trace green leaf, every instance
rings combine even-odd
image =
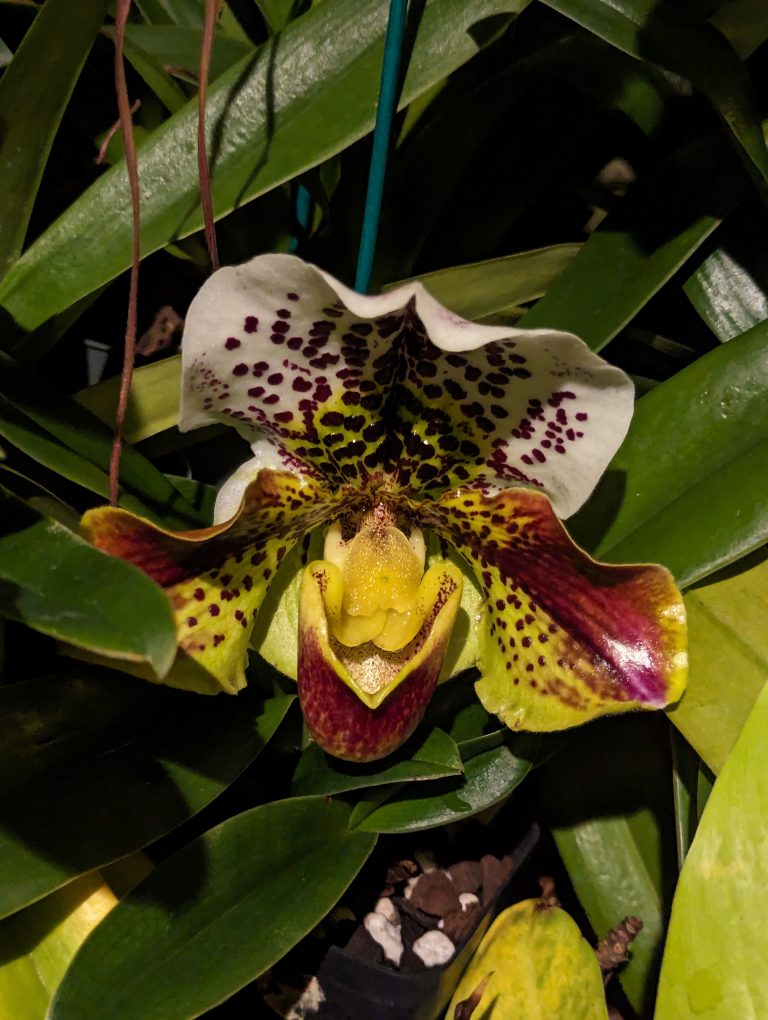
[[[104,1016],[187,1020],[216,1004],[265,971],[323,919],[354,878],[375,845],[375,836],[348,831],[349,809],[341,803],[316,797],[271,803],[232,817],[177,853],[116,906],[82,946],[60,986],[50,1012],[50,1020],[95,1020]]]
[[[650,179],[635,186],[632,195],[617,213],[609,217],[591,236],[582,250],[547,293],[522,319],[518,325],[527,328],[555,328],[577,333],[595,352],[603,348],[636,314],[709,236],[719,223],[718,214],[703,210],[704,202],[690,187],[686,194],[667,169],[664,181]],[[721,214],[737,203],[732,194],[738,186],[732,185],[720,194]]]
[[[440,684],[429,706],[422,725],[425,729],[431,727],[440,727],[456,742],[463,760],[467,761],[476,754],[502,744],[509,735],[509,730],[497,717],[488,713],[478,700],[474,685],[477,678],[477,671],[469,670],[451,680]]]
[[[725,342],[768,319],[768,264],[762,244],[762,223],[755,215],[755,210],[748,206],[732,220],[725,224],[717,234],[718,248],[710,254],[684,284],[684,291],[694,307],[719,340]]]
[[[54,137],[81,70],[108,6],[107,0],[82,0],[73,6],[68,0],[48,0],[37,16],[0,81],[0,122],[2,129],[0,140],[0,178],[3,182],[0,198],[0,275],[15,260],[21,251],[33,206]]]
[[[127,442],[135,443],[177,425],[179,417],[179,408],[181,381],[181,359],[178,354],[138,368],[133,373],[130,400],[124,426],[124,434]],[[117,406],[121,379],[117,376],[81,391],[75,395],[75,400],[107,425],[113,425]]]
[[[126,38],[161,65],[184,69],[197,75],[200,61],[201,33],[199,28],[179,26],[154,26],[133,24],[126,27]],[[211,55],[210,78],[211,82],[236,63],[253,53],[253,47],[246,41],[215,32]]]
[[[170,113],[174,113],[187,103],[187,96],[180,86],[158,63],[155,59],[133,42],[126,38],[124,42],[124,56]],[[111,30],[108,34],[114,39],[114,34]]]
[[[511,738],[509,743],[483,752],[466,761],[463,777],[435,782],[424,788],[400,790],[393,797],[360,820],[357,829],[371,832],[388,833],[412,832],[450,823],[469,817],[506,798],[529,773],[536,759],[541,738],[534,736]]]
[[[734,260],[727,251],[719,249],[708,257],[699,269],[684,285],[684,290],[698,312],[720,340],[725,342],[756,325],[768,319],[768,296],[744,267]]]
[[[374,283],[409,271],[436,227],[439,237],[458,234],[460,250],[489,247],[484,234],[491,229],[500,239],[537,193],[554,185],[560,165],[573,162],[574,147],[582,148],[583,121],[594,120],[597,105],[621,111],[646,134],[657,128],[663,114],[665,83],[652,80],[648,69],[584,32],[577,32],[509,64],[498,74],[489,53],[489,72],[478,80],[469,69],[469,90],[454,80],[445,94],[439,95],[398,149],[390,171],[374,270]],[[519,141],[507,125],[526,119],[525,145],[526,159],[508,158],[507,151],[519,151]],[[553,133],[546,126],[553,108],[557,109],[561,129]],[[499,178],[500,195],[488,195],[489,174]],[[495,156],[493,162],[478,155],[486,152]],[[490,217],[490,227],[483,229],[483,218]]]
[[[431,780],[461,774],[463,767],[457,744],[440,729],[432,729],[425,737],[421,731],[396,755],[370,765],[356,765],[329,757],[314,743],[310,744],[302,754],[293,777],[292,793],[296,795],[329,795],[357,789],[374,787],[396,783]]]
[[[677,853],[678,867],[682,868],[686,856],[689,850],[698,821],[696,797],[697,787],[701,769],[701,758],[681,734],[670,728],[670,741],[672,756],[672,782],[675,822],[675,838]]]
[[[109,470],[113,436],[112,431],[87,410],[37,377],[25,373],[12,358],[0,352],[0,396],[17,411],[32,420],[57,441],[100,469],[100,475],[83,476],[81,483],[97,491],[97,480]],[[123,443],[120,469],[120,481],[123,488],[139,499],[145,508],[144,514],[171,527],[194,527],[203,523],[193,507],[188,504],[181,494],[151,462],[128,444]],[[3,416],[6,421],[13,416],[6,406]],[[34,456],[33,447],[28,443],[26,451]],[[48,458],[42,462],[56,469]],[[17,428],[24,424],[16,421]]]
[[[673,829],[669,775],[667,729],[663,719],[637,716],[605,720],[581,729],[565,750],[540,769],[537,791],[574,889],[598,937],[602,937],[628,914],[642,917],[644,928],[633,943],[630,962],[618,973],[621,984],[634,1009],[642,1016],[650,1015],[659,953],[671,887],[677,872],[674,845],[667,845],[665,834]]]
[[[215,502],[218,492],[217,486],[195,480],[196,479],[167,474],[167,476],[174,486],[181,492],[184,497],[198,512],[207,526],[213,522]]]
[[[266,697],[254,685],[235,699],[205,697],[158,687],[109,671],[82,667],[67,674],[17,683],[0,689],[0,840],[0,916],[7,915],[49,893],[79,875],[102,866],[152,842],[194,815],[225,790],[269,741],[294,698],[288,696]]]
[[[0,613],[58,639],[105,656],[149,663],[159,677],[166,674],[176,656],[176,634],[169,601],[162,589],[132,565],[102,553],[56,522],[45,518],[0,486]]]
[[[257,5],[263,16],[270,30],[275,33],[283,29],[294,15],[294,10],[306,5],[300,0],[256,0]]]
[[[688,585],[762,545],[768,533],[768,325],[764,323],[706,355],[645,395],[638,403],[628,436],[586,507],[569,524],[572,534],[599,557],[615,562],[658,561],[671,568],[681,586]]]
[[[741,58],[745,61],[768,37],[768,18],[763,0],[731,0],[722,5],[709,20],[729,41]]]
[[[685,596],[689,633],[689,677],[686,691],[681,700],[669,713],[669,717],[714,773],[720,772],[760,692],[768,679],[768,554],[762,549],[706,583],[691,590]]]
[[[215,82],[208,93],[208,122],[217,147],[212,159],[213,202],[218,217],[327,159],[367,133],[373,126],[388,8],[387,0],[373,0],[362,9],[356,0],[319,4]],[[131,205],[123,164],[100,177],[33,245],[0,284],[0,302],[22,331],[29,331],[127,268],[130,259]],[[139,152],[139,175],[142,182],[142,250],[145,255],[200,228],[203,220],[199,202],[196,144],[197,105],[194,100],[155,131]],[[524,0],[478,0],[470,6],[459,0],[427,0],[420,19],[400,102],[404,105],[477,53],[482,43],[483,27],[496,16],[515,13]],[[316,56],[308,63],[308,51]]]
[[[581,248],[580,244],[560,244],[476,263],[441,270],[416,277],[436,299],[463,317],[476,320],[513,310],[518,306],[541,297],[562,272],[568,267]],[[394,287],[410,281],[399,281]]]
[[[69,449],[23,414],[18,411],[7,401],[0,396],[0,434],[18,449],[29,456],[40,465],[106,499],[109,497],[109,478],[107,473]],[[141,500],[120,489],[120,504],[128,510],[161,522]]]
[[[177,25],[200,29],[202,28],[204,18],[205,0],[137,0],[137,5],[146,20],[151,23]]]
[[[699,16],[687,13],[684,6],[674,3],[660,3],[656,0],[543,0],[551,7],[633,57],[658,64],[686,78],[709,100],[731,134],[748,168],[764,195],[768,195],[768,154],[747,72],[737,54],[721,34]]]
[[[684,866],[676,891],[663,962],[655,1020],[729,1020],[736,1017],[760,1017],[768,1015],[768,987],[760,978],[768,949],[765,921],[768,899],[765,881],[766,809],[768,801],[768,687],[764,688],[713,789]]]

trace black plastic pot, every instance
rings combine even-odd
[[[539,827],[534,824],[512,854],[514,866],[507,880],[496,892],[493,898],[477,919],[449,962],[416,974],[396,971],[351,954],[339,947],[332,947],[325,956],[317,977],[325,998],[316,1016],[318,1020],[437,1020],[442,1016],[464,970],[495,915],[511,880],[532,851],[539,839]]]

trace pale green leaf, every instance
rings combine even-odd
[[[768,559],[762,550],[739,563],[728,571],[689,591],[685,597],[688,620],[690,665],[687,689],[680,702],[669,711],[670,718],[715,774],[720,772],[759,694],[768,679]]]
[[[768,945],[765,918],[768,907],[768,887],[765,881],[765,846],[768,839],[767,817],[768,795],[768,687],[764,688],[712,791],[681,874],[674,901],[660,981],[655,1020],[733,1020],[768,1016],[768,986],[763,978]]]

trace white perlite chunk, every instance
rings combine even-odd
[[[447,962],[454,955],[455,947],[449,938],[442,932],[438,930],[433,930],[425,933],[413,943],[413,951],[424,963],[426,967],[438,966]]]
[[[400,920],[398,912],[396,908],[389,897],[382,897],[377,902],[374,908],[374,912],[383,916],[394,925],[399,926]]]
[[[472,893],[461,893],[459,896],[462,912],[465,912],[471,906],[479,903],[478,897]]]
[[[312,977],[309,981],[301,996],[286,1015],[286,1020],[304,1020],[312,1014],[318,1012],[322,1003],[325,1001],[325,995],[316,977]]]
[[[373,912],[366,915],[363,923],[370,936],[380,945],[386,958],[399,967],[403,951],[403,944],[400,929],[391,923],[381,913]]]

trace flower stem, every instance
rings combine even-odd
[[[115,83],[120,124],[131,196],[133,228],[132,257],[122,373],[115,425],[115,431],[110,460],[110,505],[117,505],[120,463],[124,423],[130,391],[135,356],[140,250],[140,195],[135,144],[133,135],[131,106],[128,93],[123,53],[124,49],[125,30],[132,0],[118,0],[115,13]]]

